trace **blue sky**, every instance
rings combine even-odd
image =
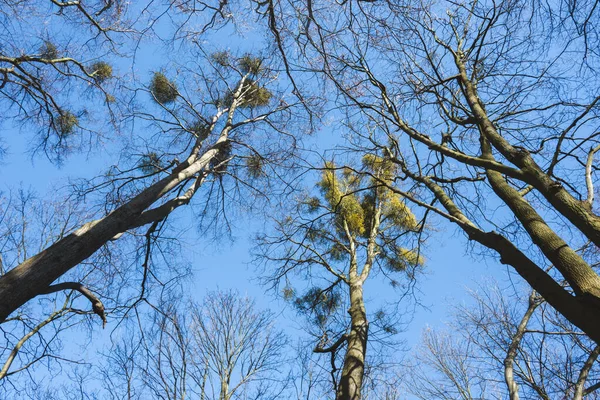
[[[398,339],[405,340],[410,348],[419,342],[422,329],[428,326],[439,326],[450,317],[449,312],[453,304],[470,301],[465,289],[492,278],[499,280],[502,285],[510,286],[506,268],[492,259],[474,260],[465,248],[466,239],[452,224],[440,223],[427,244],[425,274],[421,275],[417,286],[420,302],[426,307],[418,307],[407,330],[399,334]],[[290,333],[299,332],[299,319],[294,319],[295,314],[282,300],[265,293],[265,289],[257,282],[256,266],[251,264],[250,250],[253,245],[251,239],[262,224],[252,223],[252,217],[235,225],[233,231],[234,241],[206,241],[193,229],[187,230],[185,240],[187,244],[187,258],[195,274],[186,284],[189,295],[199,301],[209,290],[233,288],[256,299],[257,305],[263,308],[269,308],[280,315],[280,324]],[[34,189],[40,198],[60,188],[64,188],[72,179],[94,177],[103,173],[107,166],[118,160],[118,149],[113,147],[99,148],[89,153],[71,155],[59,168],[42,156],[31,157],[30,148],[33,134],[5,125],[1,137],[7,146],[8,153],[0,166],[1,185],[0,190],[7,192],[21,187]],[[142,77],[157,69],[161,57],[152,57],[157,52],[147,49],[137,54],[136,72]],[[313,146],[318,150],[323,150],[336,142],[335,133],[328,127],[315,134]],[[366,298],[375,298],[383,293],[387,295],[393,292],[383,283],[369,283],[365,290]],[[90,355],[102,350],[106,342],[99,340],[88,346],[86,350]],[[257,38],[247,34],[245,44],[240,44],[241,49],[257,47]],[[78,330],[65,333],[65,342],[80,340]],[[94,333],[97,337],[107,339],[112,328],[109,322],[107,329]],[[186,216],[187,210],[176,210],[177,216]],[[223,35],[223,46],[228,47],[227,36]]]
[[[418,343],[422,329],[428,326],[438,326],[448,318],[452,305],[461,302],[469,301],[465,289],[494,278],[503,284],[510,285],[506,267],[489,258],[474,260],[465,249],[466,239],[452,224],[443,223],[438,226],[427,244],[425,274],[421,275],[417,285],[419,299],[424,307],[417,307],[415,315],[406,332],[400,333],[399,338],[411,345]],[[195,275],[186,285],[190,295],[198,301],[209,291],[217,289],[236,289],[255,298],[259,306],[271,309],[276,312],[286,310],[280,322],[293,330],[300,325],[289,317],[294,315],[284,301],[264,292],[265,288],[257,281],[256,266],[251,263],[252,238],[261,226],[249,219],[233,227],[234,242],[226,240],[219,242],[203,240],[194,229],[187,229],[185,241],[188,245],[188,259]],[[28,145],[29,133],[10,134],[4,136],[9,149],[2,165],[2,190],[6,192],[20,187],[34,189],[40,197],[68,184],[69,179],[90,178],[102,173],[113,157],[103,150],[87,154],[76,154],[68,158],[61,167],[57,167],[43,157],[31,158]],[[373,297],[373,293],[394,292],[387,290],[386,284],[379,282],[367,285],[366,296]],[[175,216],[186,215],[186,210],[180,209]],[[103,332],[108,335],[110,326]],[[326,135],[325,131],[318,135]]]

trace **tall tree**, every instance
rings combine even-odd
[[[260,238],[261,257],[275,267],[272,282],[289,281],[290,276],[298,275],[320,284],[297,296],[291,285],[286,285],[284,293],[301,313],[308,315],[320,337],[314,352],[330,354],[332,366],[331,373],[337,399],[360,399],[363,382],[370,330],[365,303],[364,286],[366,281],[380,274],[385,277],[390,273],[402,273],[411,279],[422,262],[419,244],[411,235],[419,232],[423,227],[406,205],[403,197],[389,190],[382,182],[389,182],[394,176],[396,165],[374,155],[368,155],[363,158],[363,168],[359,172],[346,167],[338,170],[333,163],[325,163],[319,183],[320,195],[307,197],[298,204],[295,214],[277,223],[277,234]],[[392,333],[395,329],[385,322],[385,313],[380,311],[374,315],[381,331]],[[337,352],[345,347],[339,379],[335,364]],[[389,277],[393,284],[398,284],[394,277]],[[348,312],[349,318],[338,314]]]
[[[595,201],[598,170],[593,160],[600,146],[597,133],[599,107],[598,76],[594,68],[598,60],[598,23],[598,2],[538,4],[524,1],[502,2],[435,2],[419,3],[347,1],[339,3],[269,1],[267,10],[273,35],[290,65],[308,63],[307,73],[327,79],[335,93],[335,110],[345,109],[344,119],[355,129],[356,148],[367,152],[379,147],[398,168],[397,181],[412,181],[416,187],[410,194],[390,184],[390,188],[407,199],[459,227],[469,240],[477,243],[515,271],[551,305],[600,345],[600,277],[593,267],[597,261],[574,250],[588,242],[600,246],[600,222]],[[294,25],[292,15],[306,16]],[[287,29],[300,32],[288,36]],[[297,54],[286,50],[299,48]]]
[[[226,173],[229,162],[236,157],[235,149],[241,149],[247,155],[242,160],[247,159],[246,167],[260,175],[260,168],[266,155],[258,152],[259,143],[254,147],[247,134],[251,125],[263,123],[275,126],[274,116],[291,107],[284,103],[271,106],[273,93],[262,85],[262,81],[269,79],[269,73],[259,58],[245,56],[228,62],[212,57],[219,75],[231,79],[227,80],[205,82],[212,90],[211,97],[199,102],[186,99],[171,80],[161,72],[155,72],[147,90],[160,109],[165,110],[165,117],[151,119],[171,118],[167,123],[177,136],[154,142],[161,152],[144,152],[132,169],[122,170],[115,168],[94,190],[110,188],[108,212],[96,219],[85,224],[39,253],[4,273],[0,278],[0,320],[4,321],[15,310],[37,295],[65,289],[58,285],[50,287],[52,283],[111,241],[117,239],[127,231],[150,225],[149,237],[173,210],[190,202],[193,196],[211,176],[219,179]],[[256,114],[255,109],[264,111]]]
[[[161,259],[174,254],[172,245],[183,230],[168,217],[181,206],[191,204],[190,217],[178,223],[203,225],[228,224],[233,203],[271,193],[269,183],[276,178],[269,168],[285,161],[295,151],[300,129],[289,135],[287,130],[294,105],[277,79],[276,62],[260,53],[247,54],[240,40],[238,50],[218,51],[221,45],[230,48],[235,46],[220,42],[213,47],[199,44],[227,23],[230,7],[217,1],[201,9],[179,2],[128,5],[120,1],[61,2],[57,1],[3,1],[0,10],[0,102],[7,111],[0,116],[4,129],[0,144],[13,145],[12,135],[25,134],[34,158],[45,157],[58,164],[68,161],[68,156],[76,150],[85,151],[102,165],[63,171],[68,177],[85,175],[85,179],[71,180],[61,203],[82,205],[82,211],[63,222],[61,212],[42,218],[31,210],[22,213],[33,221],[19,221],[28,233],[45,238],[39,247],[15,242],[19,232],[0,238],[0,328],[9,340],[2,344],[2,385],[10,386],[22,372],[41,359],[54,374],[63,330],[87,320],[81,301],[98,316],[97,322],[130,315],[133,308],[156,301],[152,288],[170,289],[185,272],[175,260],[169,260],[169,268],[161,269]],[[0,232],[14,231],[13,220],[0,219]],[[2,215],[14,205],[0,203]],[[166,38],[164,49],[154,39]],[[152,55],[139,58],[138,50]],[[32,185],[40,184],[31,176]]]

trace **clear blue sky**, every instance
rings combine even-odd
[[[422,303],[427,309],[419,307],[407,332],[400,333],[400,338],[405,339],[410,346],[419,341],[422,328],[428,326],[437,326],[448,317],[448,312],[452,305],[458,302],[468,301],[465,289],[493,277],[508,285],[506,267],[490,259],[475,262],[465,249],[466,239],[453,225],[445,223],[439,225],[427,245],[425,273],[420,279],[417,285]],[[255,266],[250,264],[252,239],[260,224],[251,224],[249,220],[234,227],[235,242],[223,241],[218,244],[213,241],[207,242],[192,229],[187,231],[186,243],[195,244],[189,248],[189,260],[194,271],[194,277],[188,284],[190,295],[200,300],[207,292],[218,288],[223,289],[233,288],[254,297],[258,305],[279,312],[285,308],[285,302],[264,294],[265,290],[256,280]],[[28,134],[24,132],[19,135],[6,135],[9,152],[0,169],[2,176],[2,190],[6,191],[20,187],[33,188],[41,197],[67,184],[69,179],[94,177],[102,173],[113,157],[104,151],[88,154],[78,154],[68,158],[62,167],[57,167],[43,157],[29,158]],[[385,286],[366,288],[366,296],[371,297],[375,293],[390,292]],[[293,329],[298,325],[288,318],[281,318],[281,322]],[[180,209],[177,213],[185,216],[186,210]],[[284,315],[288,317],[294,314],[289,310]],[[99,335],[110,333],[109,327]],[[328,135],[323,131],[318,135]],[[373,285],[386,285],[380,282]]]
[[[445,223],[437,227],[438,231],[433,233],[426,254],[426,274],[422,275],[417,285],[420,292],[420,300],[429,310],[418,308],[409,329],[399,335],[410,347],[418,343],[423,328],[427,326],[437,326],[448,317],[448,312],[452,305],[458,302],[468,301],[465,288],[492,277],[508,285],[506,268],[490,259],[485,262],[475,262],[467,255],[465,249],[466,240],[451,224]],[[281,314],[280,323],[292,334],[298,325],[293,318],[293,312],[286,309],[284,302],[264,294],[265,289],[257,283],[254,265],[250,264],[251,238],[259,225],[245,222],[234,226],[233,234],[236,238],[235,242],[222,241],[217,245],[215,241],[207,242],[192,229],[188,230],[187,243],[192,244],[188,254],[195,276],[188,282],[189,294],[196,299],[201,299],[209,290],[234,288],[255,298],[258,305]],[[87,154],[71,155],[60,169],[42,157],[31,158],[29,152],[31,134],[26,131],[19,132],[8,126],[4,126],[1,136],[8,148],[8,153],[0,167],[1,185],[0,190],[9,191],[20,187],[33,188],[41,198],[58,188],[63,187],[68,183],[68,179],[89,178],[102,174],[108,165],[117,159],[117,150],[110,147]],[[139,52],[136,67],[141,74],[157,69],[149,55],[154,52],[148,51]],[[315,139],[315,145],[323,148],[330,145],[332,132],[323,129]],[[366,297],[373,297],[377,294],[389,292],[386,287],[369,284],[366,290]],[[87,352],[91,354],[104,349],[105,340],[98,340],[88,345]],[[66,342],[78,340],[79,332],[66,332]],[[107,338],[112,328],[109,323],[106,330],[95,333],[100,338]],[[255,46],[256,37],[249,36],[246,48]],[[187,212],[181,209],[176,212],[183,215]]]

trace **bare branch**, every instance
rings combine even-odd
[[[99,316],[102,320],[104,329],[107,322],[103,303],[87,288],[81,283],[77,282],[62,282],[62,283],[51,285],[44,291],[39,294],[41,295],[53,293],[60,291],[67,290],[73,290],[77,291],[87,298],[91,303],[93,312]]]

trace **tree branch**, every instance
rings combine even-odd
[[[103,303],[87,288],[81,283],[77,282],[64,282],[59,284],[51,285],[44,291],[39,294],[48,294],[53,293],[64,290],[74,290],[79,292],[88,299],[91,303],[93,312],[101,318],[103,322],[103,329],[107,322]]]
[[[590,371],[597,359],[600,354],[600,346],[596,346],[589,355],[580,371],[577,381],[575,385],[575,391],[573,396],[573,400],[582,400],[584,396],[592,392],[593,390],[590,391],[591,387],[584,391],[584,385],[587,380]]]
[[[317,353],[335,353],[341,345],[345,342],[347,338],[347,334],[342,334],[338,340],[333,344],[330,347],[324,348],[317,345],[312,352]]]
[[[589,151],[586,163],[586,176],[585,174],[586,179],[587,197],[586,202],[589,206],[591,208],[593,204],[594,196],[594,188],[592,178],[592,166],[595,153],[600,149],[600,144],[593,148]]]
[[[504,376],[509,392],[509,396],[510,400],[519,400],[518,386],[514,379],[513,366],[515,358],[518,352],[521,341],[526,331],[529,321],[535,310],[541,303],[537,298],[535,291],[532,291],[529,297],[528,307],[519,324],[515,333],[512,337],[504,362]]]

